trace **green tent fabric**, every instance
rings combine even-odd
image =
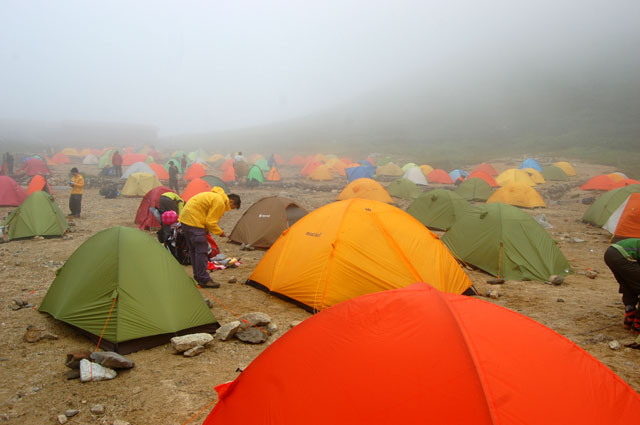
[[[227,195],[231,193],[226,183],[219,178],[215,176],[211,175],[206,175],[202,177],[202,180],[206,181],[212,188],[216,186],[221,187]]]
[[[66,218],[51,195],[43,191],[37,191],[32,194],[16,209],[3,221],[2,225],[7,227],[7,232],[9,239],[15,239],[28,238],[36,236],[43,236],[47,237],[58,236],[63,236],[69,227]]]
[[[254,165],[250,170],[247,177],[247,181],[251,183],[252,180],[257,182],[262,183],[264,182],[264,177],[262,173],[262,170],[256,165]]]
[[[386,188],[387,192],[392,196],[400,198],[409,200],[413,200],[419,197],[422,193],[421,189],[414,183],[407,179],[401,178],[395,180],[389,184]]]
[[[176,157],[170,159],[164,164],[164,168],[168,171],[170,167],[170,162],[173,162],[176,166],[178,168],[178,172],[180,173],[184,173],[183,172],[181,164],[181,159]]]
[[[555,165],[551,165],[544,168],[541,173],[545,179],[545,180],[550,181],[565,181],[569,180],[568,175],[559,167]]]
[[[382,158],[376,162],[377,167],[378,166],[382,166],[392,162],[392,158],[389,156],[385,156],[387,157]]]
[[[409,169],[411,168],[418,167],[418,165],[414,163],[410,162],[411,163],[407,163],[401,167],[402,171],[405,172]]]
[[[97,233],[82,244],[59,270],[38,310],[49,313],[55,318],[76,327],[94,339],[99,338],[106,323],[102,348],[114,350],[123,354],[165,343],[173,336],[180,334],[215,330],[219,325],[192,280],[171,254],[153,238],[140,230],[126,227],[113,227]]]
[[[269,171],[270,169],[269,165],[267,160],[263,158],[259,158],[261,159],[256,160],[254,164],[254,165],[259,167],[261,171]]]
[[[457,194],[467,201],[487,201],[493,193],[493,189],[491,187],[485,180],[476,177],[472,177],[461,183],[454,191]]]
[[[106,152],[102,155],[100,156],[98,164],[98,168],[101,169],[105,168],[107,165],[111,166],[112,164],[112,156],[115,151],[116,150],[112,149]]]
[[[531,216],[516,207],[501,203],[493,203],[480,206],[459,218],[441,239],[458,259],[475,266],[494,276],[509,280],[536,280],[547,281],[551,275],[563,276],[572,272],[571,267],[554,240],[549,235]]]
[[[407,208],[407,212],[418,220],[427,227],[431,229],[445,230],[451,227],[456,221],[456,220],[475,208],[464,199],[452,191],[444,189],[437,189],[428,192],[421,195]]]
[[[640,193],[640,185],[635,184],[611,190],[600,196],[589,208],[582,217],[582,222],[590,223],[601,228],[606,223],[609,218],[628,197],[632,193]]]

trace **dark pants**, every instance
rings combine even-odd
[[[114,165],[114,169],[115,177],[119,177],[118,178],[122,177],[122,166],[120,165]]]
[[[604,258],[605,262],[612,272],[619,285],[619,292],[622,293],[622,301],[625,306],[636,306],[639,300],[640,294],[640,264],[634,261],[627,260],[615,247],[610,247],[605,251]]]
[[[188,225],[182,224],[183,232],[189,248],[191,264],[193,269],[194,279],[199,283],[206,283],[212,281],[212,280],[207,271],[208,259],[208,251],[209,245],[206,237],[207,231],[203,228],[192,227]]]
[[[69,200],[69,208],[71,212],[71,215],[78,216],[80,216],[81,212],[81,208],[82,194],[71,194]]]
[[[161,213],[163,213],[170,210],[179,213],[179,208],[178,204],[175,200],[168,198],[164,196],[160,196],[159,198],[158,205],[158,209],[159,209]]]
[[[170,177],[168,187],[172,189],[177,193],[179,192],[179,187],[177,178],[171,179]]]

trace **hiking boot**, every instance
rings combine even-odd
[[[636,315],[633,322],[630,327],[631,331],[635,333],[640,333],[640,316]]]
[[[631,329],[635,325],[640,325],[638,322],[637,313],[636,315],[637,311],[638,310],[634,309],[630,311],[625,311],[625,317],[623,323],[624,329]]]
[[[200,283],[200,284],[202,287],[211,288],[218,288],[220,287],[220,283],[211,280],[209,281]]]

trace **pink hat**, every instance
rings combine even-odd
[[[178,220],[178,214],[174,211],[170,210],[164,212],[161,217],[164,225],[171,225],[177,222]]]

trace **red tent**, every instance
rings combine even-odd
[[[0,176],[0,206],[19,206],[30,194],[9,176]]]
[[[465,296],[443,293],[422,282],[406,288],[369,294],[338,304],[307,319],[273,342],[233,381],[216,387],[220,399],[203,425],[264,424],[434,424],[519,425],[564,424],[596,425],[635,423],[640,411],[640,395],[610,370],[574,343],[550,329],[518,313],[485,301]]]
[[[323,163],[318,161],[312,160],[311,160],[307,162],[306,163],[301,171],[302,176],[307,176],[314,172],[320,165],[323,165]]]
[[[494,167],[487,163],[483,163],[479,165],[473,170],[473,172],[477,171],[481,171],[486,173],[489,175],[494,177],[500,175]]]
[[[149,166],[154,172],[159,180],[169,180],[169,176],[168,172],[162,165],[155,163],[150,163]]]
[[[43,175],[50,175],[51,173],[49,169],[45,163],[41,159],[37,158],[30,158],[23,162],[22,166],[17,170],[16,174],[20,174],[23,173],[30,176],[34,176],[38,174]]]
[[[491,187],[497,187],[499,186],[495,179],[490,175],[485,172],[481,171],[473,171],[467,178],[467,180],[471,178],[479,178],[486,181]]]
[[[232,164],[231,166],[226,169],[223,174],[221,178],[222,181],[227,182],[234,181],[236,180],[235,175],[235,170]]]
[[[51,187],[43,176],[39,175],[35,175],[31,180],[27,188],[27,193],[30,195],[36,191],[40,191],[44,189],[46,184],[47,190],[49,194],[53,194]]]
[[[592,178],[582,185],[579,189],[582,190],[603,190],[608,191],[616,188],[616,182],[610,176],[606,175],[599,175]]]
[[[187,169],[184,178],[186,181],[190,181],[194,179],[195,178],[200,178],[206,175],[206,171],[203,165],[199,163],[194,163]]]
[[[306,159],[300,155],[295,155],[289,160],[289,164],[292,165],[303,165],[306,163]]]
[[[232,158],[228,158],[230,159],[225,160],[219,167],[221,171],[226,171],[229,169],[227,168],[233,167],[234,161]]]
[[[131,165],[137,162],[145,162],[147,156],[146,154],[126,153],[122,155],[123,162],[122,165],[127,166]]]
[[[60,152],[59,152],[52,156],[50,160],[55,164],[68,164],[72,162],[70,158],[66,155]]]
[[[454,184],[449,174],[445,170],[439,169],[435,169],[430,172],[426,176],[429,183]]]
[[[194,178],[186,187],[180,197],[186,202],[192,197],[197,194],[203,192],[210,191],[211,187],[206,181],[200,178]]]
[[[165,186],[158,186],[147,192],[142,199],[136,214],[135,220],[134,221],[141,230],[148,230],[152,228],[161,228],[160,224],[154,216],[148,209],[152,207],[158,207],[158,202],[161,195],[167,192],[175,192],[171,189]]]

